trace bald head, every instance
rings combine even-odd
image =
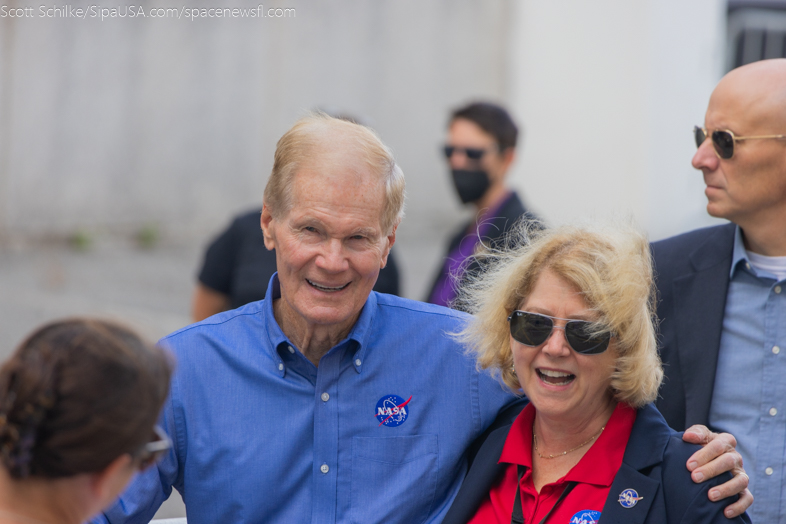
[[[746,248],[760,254],[772,256],[786,256],[786,231],[782,226],[786,221],[786,59],[775,59],[753,63],[731,71],[721,80],[712,94],[705,116],[704,127],[712,137],[700,144],[692,162],[693,166],[702,172],[706,188],[707,210],[710,215],[732,221],[742,229]],[[731,132],[734,138],[732,144],[716,145],[714,131]],[[722,159],[715,147],[726,148]],[[718,135],[717,141],[723,142],[723,135]]]
[[[786,59],[772,59],[755,62],[735,69],[725,75],[716,87],[710,100],[710,105],[724,114],[747,115],[749,124],[757,129],[735,130],[739,135],[755,131],[758,134],[781,133],[786,122]]]

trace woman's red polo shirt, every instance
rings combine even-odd
[[[526,523],[538,523],[552,508],[569,481],[579,482],[548,519],[549,524],[568,524],[575,522],[594,524],[598,520],[609,493],[611,485],[621,464],[627,444],[636,416],[636,410],[623,403],[619,403],[601,434],[582,458],[566,475],[554,483],[543,486],[538,494],[532,481],[532,427],[536,409],[529,403],[516,419],[507,437],[499,462],[509,464],[503,476],[491,489],[487,497],[469,524],[510,523],[518,480],[517,465],[526,466],[526,471],[521,480],[522,512]]]

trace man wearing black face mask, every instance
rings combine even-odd
[[[444,150],[458,198],[465,204],[472,204],[476,212],[475,217],[459,229],[452,237],[445,257],[427,298],[428,302],[449,306],[456,296],[455,284],[451,276],[458,273],[466,259],[484,245],[492,244],[501,240],[510,227],[523,215],[529,216],[517,194],[505,186],[505,177],[514,160],[518,129],[506,109],[494,104],[485,102],[476,102],[452,112],[448,132],[448,139]],[[474,267],[470,265],[465,271],[472,271]]]

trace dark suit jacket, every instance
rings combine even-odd
[[[751,523],[747,514],[730,520],[723,515],[723,510],[730,501],[711,502],[707,496],[709,489],[731,478],[730,474],[726,473],[701,484],[694,484],[686,468],[687,459],[700,447],[683,442],[680,434],[669,428],[663,418],[651,404],[639,410],[625,452],[622,464],[613,482],[600,519],[599,524],[689,524],[709,523],[728,524]],[[507,464],[497,464],[511,425],[507,425],[491,433],[480,450],[442,524],[464,524],[473,516],[493,485],[502,474]],[[643,498],[632,508],[624,508],[617,499],[624,490],[633,488]]]
[[[728,224],[693,231],[652,244],[659,300],[657,311],[660,335],[659,345],[665,376],[656,405],[670,426],[678,430],[683,430],[694,424],[708,425],[709,413],[714,385],[733,250],[735,224]]]
[[[527,212],[516,192],[512,192],[510,197],[489,221],[490,226],[481,241],[488,245],[495,245],[503,240],[506,234],[523,215],[535,219],[534,215]],[[467,232],[473,221],[462,224],[459,230],[452,236],[441,265],[424,300],[428,301],[442,277],[445,269],[444,264],[445,257],[455,250],[463,239],[468,236]],[[467,267],[465,271],[470,274],[478,269],[477,262],[472,262]]]

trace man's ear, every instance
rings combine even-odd
[[[387,242],[387,246],[383,250],[380,268],[384,268],[386,266],[388,257],[391,249],[395,242],[396,238],[396,231],[398,226],[397,222],[393,227],[391,233],[386,236]]]
[[[260,220],[260,225],[263,232],[265,247],[269,250],[274,250],[275,248],[274,219],[268,205],[263,205]]]
[[[502,156],[503,166],[503,172],[507,174],[509,171],[512,164],[515,160],[516,156],[515,147],[509,147],[499,154]]]

